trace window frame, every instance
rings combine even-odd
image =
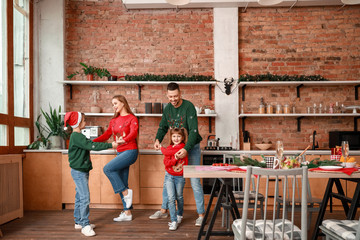
[[[7,79],[8,105],[7,103],[8,110],[7,114],[0,114],[0,124],[7,125],[7,140],[8,146],[0,146],[0,154],[17,154],[22,153],[26,146],[15,146],[14,131],[14,127],[24,127],[29,128],[30,133],[30,137],[29,141],[32,142],[34,138],[33,97],[33,28],[33,1],[29,0],[29,46],[29,114],[29,118],[25,118],[19,117],[14,116],[14,71],[13,67],[14,63],[14,41],[13,36],[14,32],[13,23],[13,15],[14,7],[13,0],[7,0],[6,13],[7,25]]]

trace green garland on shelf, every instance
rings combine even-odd
[[[211,76],[197,75],[188,76],[184,75],[173,74],[165,75],[161,75],[146,74],[142,75],[126,75],[125,77],[125,81],[159,81],[176,82],[187,81],[191,82],[208,81],[214,81],[213,77]]]
[[[330,81],[319,75],[308,75],[310,76],[302,75],[291,75],[293,76],[285,75],[275,75],[268,73],[267,74],[251,75],[247,74],[241,75],[238,81],[239,82],[251,82],[270,81]]]

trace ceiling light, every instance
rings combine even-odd
[[[360,4],[360,0],[342,0],[340,1],[344,4],[351,5]]]
[[[267,6],[279,4],[280,3],[284,1],[282,0],[258,0],[258,3],[261,5]]]
[[[166,0],[166,2],[172,5],[180,6],[181,5],[185,5],[189,3],[191,1],[189,0]]]

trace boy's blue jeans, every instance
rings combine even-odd
[[[111,182],[115,194],[119,193],[124,206],[124,210],[132,209],[132,205],[130,208],[126,208],[126,204],[123,199],[123,195],[122,192],[128,189],[128,185],[129,169],[132,164],[136,162],[138,154],[138,149],[132,150],[127,150],[123,152],[118,152],[116,157],[106,164],[103,170],[105,174]]]
[[[183,216],[183,208],[184,202],[183,195],[183,191],[185,183],[185,179],[181,176],[174,176],[166,172],[165,174],[164,187],[166,188],[167,192],[167,196],[171,222],[177,221],[177,215],[182,216]],[[177,201],[177,211],[176,208],[176,199]]]
[[[204,202],[204,195],[202,186],[199,178],[191,178],[190,180],[194,195],[197,211],[198,214],[202,214],[205,213]],[[201,157],[200,144],[196,144],[188,153],[188,165],[200,165],[201,159]],[[165,181],[164,179],[163,195],[163,199],[161,207],[163,209],[169,209],[168,206],[168,201],[167,194],[168,196],[165,186]]]
[[[75,224],[79,224],[83,227],[84,227],[90,224],[89,221],[89,213],[90,195],[88,183],[89,177],[89,173],[87,172],[83,172],[73,169],[71,169],[71,175],[75,183],[76,187],[75,204],[74,208],[74,212]]]

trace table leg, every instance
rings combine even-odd
[[[211,194],[209,200],[208,205],[205,212],[204,218],[200,227],[199,234],[197,239],[200,240],[202,236],[203,234],[204,236],[204,230],[206,222],[210,212],[212,203],[215,196],[215,194],[217,182],[219,182],[220,181],[216,178],[213,185],[211,192]]]
[[[360,181],[357,181],[356,189],[355,190],[350,207],[347,217],[348,220],[353,220],[355,217],[357,211],[358,205],[360,194]]]
[[[321,225],[323,218],[325,214],[326,209],[330,195],[332,191],[333,183],[334,185],[334,180],[333,178],[329,178],[325,192],[321,205],[316,222],[312,236],[312,240],[316,240],[319,234],[319,226]]]
[[[334,179],[337,190],[338,195],[343,196],[345,196],[345,193],[341,184],[340,179]],[[341,200],[345,213],[345,215],[348,215],[349,209],[348,202],[343,198],[339,199]]]

